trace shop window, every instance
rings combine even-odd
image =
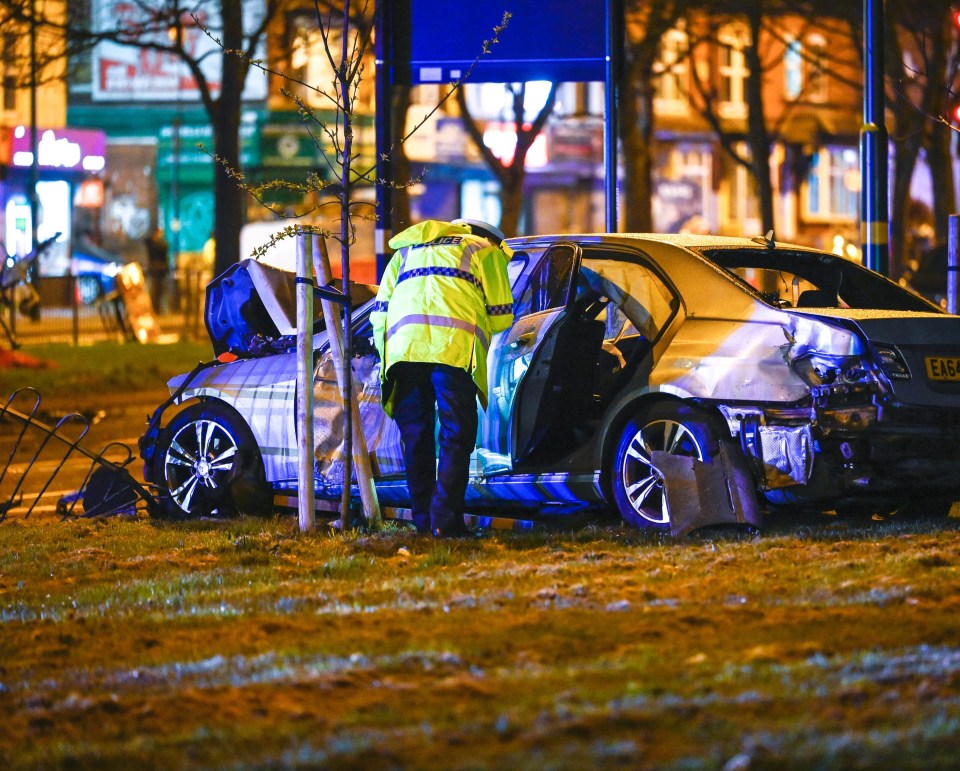
[[[492,223],[499,223],[501,219],[500,190],[498,183],[486,181],[469,180],[462,183],[461,196],[460,216]]]
[[[804,199],[804,216],[810,219],[835,219],[854,220],[858,215],[859,194],[860,188],[859,153],[855,148],[845,147],[822,147],[813,155],[805,183]]]
[[[654,228],[662,232],[709,232],[714,228],[710,225],[714,219],[712,202],[713,156],[709,147],[695,144],[679,143],[657,155],[657,173],[655,181],[654,218]]]

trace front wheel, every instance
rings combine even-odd
[[[639,528],[669,529],[671,520],[668,504],[664,494],[663,475],[654,465],[651,459],[651,452],[661,451],[710,463],[719,451],[719,439],[705,414],[684,404],[661,404],[655,406],[645,415],[628,422],[623,431],[615,454],[612,478],[613,496],[620,514],[626,523]]]
[[[230,516],[237,514],[266,514],[270,511],[271,491],[266,482],[261,455],[250,429],[234,411],[223,405],[215,403],[200,403],[192,406],[177,415],[161,435],[154,461],[153,477],[160,487],[159,501],[162,514],[171,519],[194,518],[207,515]]]

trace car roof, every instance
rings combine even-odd
[[[621,247],[639,249],[651,256],[667,274],[670,282],[678,289],[688,316],[705,316],[717,318],[747,318],[767,312],[763,304],[729,273],[700,254],[697,249],[724,248],[747,248],[758,250],[765,249],[766,241],[745,238],[710,236],[687,234],[619,234],[588,233],[578,234],[537,235],[507,240],[516,253],[537,248],[545,248],[554,243],[567,241],[574,242],[583,247]]]
[[[705,235],[695,234],[651,233],[570,233],[566,234],[533,235],[507,239],[507,243],[515,250],[531,246],[565,240],[571,240],[580,243],[631,243],[644,242],[668,244],[689,249],[722,248],[761,248],[768,245],[767,241],[760,237]],[[783,242],[775,242],[775,248],[782,249],[813,251],[822,251],[809,247]]]

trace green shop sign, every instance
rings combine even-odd
[[[157,181],[161,183],[170,183],[175,174],[179,182],[212,182],[214,142],[213,129],[209,122],[190,122],[178,123],[175,119],[171,124],[165,125],[158,136]],[[259,142],[259,123],[262,118],[262,113],[246,110],[241,117],[240,132],[240,163],[243,168],[255,167],[260,164]]]

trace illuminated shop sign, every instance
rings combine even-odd
[[[74,171],[99,172],[105,168],[105,135],[101,131],[78,129],[39,129],[37,133],[37,165],[41,168]],[[0,162],[9,163],[18,167],[30,167],[33,163],[33,155],[31,145],[31,132],[27,126],[18,126],[13,128],[0,144]]]
[[[161,8],[168,14],[178,4],[124,0],[93,0],[88,3],[96,29],[107,33],[120,30],[121,40],[101,40],[92,50],[92,96],[95,101],[180,101],[197,104],[200,98],[200,90],[193,73],[181,58],[167,50],[178,34],[183,48],[203,73],[206,87],[214,98],[220,93],[223,51],[219,40],[223,26],[220,10],[221,3],[180,3],[181,8],[178,28],[168,24]],[[266,3],[262,0],[241,0],[244,33],[247,37],[260,27]],[[267,95],[267,78],[261,73],[252,73],[244,81],[243,99],[264,99]],[[251,58],[260,62],[266,58],[263,38]],[[134,39],[139,45],[128,45]]]

